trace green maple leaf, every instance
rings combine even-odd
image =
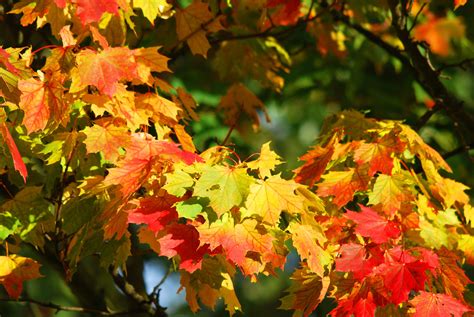
[[[205,166],[199,179],[195,184],[193,196],[206,197],[210,199],[210,205],[219,216],[228,211],[235,206],[239,206],[248,194],[250,185],[254,183],[255,179],[247,174],[247,169],[243,168],[213,165],[215,166]]]

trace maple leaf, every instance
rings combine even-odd
[[[178,145],[172,142],[157,140],[151,135],[144,133],[134,133],[132,136],[132,142],[126,149],[126,159],[144,158],[148,159],[155,156],[159,156],[163,160],[169,160],[175,163],[179,162],[183,162],[188,165],[189,165],[195,162],[203,162],[202,158],[196,154],[181,150]]]
[[[448,315],[454,317],[462,317],[465,312],[473,311],[470,308],[463,304],[459,301],[448,295],[444,294],[438,294],[422,291],[420,291],[420,294],[413,298],[410,303],[415,309],[414,317],[422,317],[426,316],[435,317],[443,317]]]
[[[153,26],[156,18],[169,11],[173,7],[164,0],[134,0],[133,3],[134,8],[139,8],[142,10],[143,14],[150,22]]]
[[[452,170],[440,154],[435,150],[425,143],[421,137],[412,129],[409,126],[401,124],[396,124],[396,128],[401,130],[399,136],[402,140],[406,142],[411,153],[419,157],[422,163],[429,161],[434,165],[435,169],[439,169],[441,168],[449,172],[452,172]]]
[[[334,196],[333,203],[339,207],[343,206],[353,199],[355,192],[367,189],[370,178],[367,174],[367,167],[360,167],[358,168],[350,168],[345,171],[331,171],[323,176],[323,182],[318,184],[317,193],[321,197]]]
[[[11,298],[18,299],[21,294],[23,287],[23,281],[34,279],[41,277],[39,270],[40,264],[32,259],[16,255],[12,255],[10,256],[0,256],[0,282],[5,288],[8,294]]]
[[[436,270],[437,277],[439,276],[445,292],[446,294],[455,298],[463,300],[463,295],[466,285],[471,282],[463,270],[458,264],[459,258],[456,254],[443,247],[439,250],[437,250],[437,254],[439,262],[439,266]]]
[[[334,133],[328,143],[324,147],[316,146],[298,159],[302,160],[307,162],[300,167],[294,170],[296,182],[302,182],[306,183],[310,186],[313,186],[315,182],[319,181],[334,153],[335,149],[334,147],[336,143],[338,143],[340,139],[340,134]]]
[[[153,251],[158,254],[160,254],[160,245],[156,237],[156,233],[151,230],[147,227],[140,227],[137,236],[141,244],[148,244]]]
[[[245,114],[249,116],[253,123],[253,128],[256,129],[260,126],[260,120],[258,110],[263,112],[267,122],[271,122],[264,105],[248,88],[246,88],[243,84],[239,83],[237,84],[233,84],[228,90],[225,96],[223,96],[219,104],[219,109],[222,109],[225,113],[225,123],[229,126],[236,126],[242,115]]]
[[[113,162],[115,162],[122,153],[121,148],[126,147],[132,142],[132,138],[128,131],[127,127],[120,125],[115,125],[113,120],[107,119],[101,119],[94,122],[95,124],[91,127],[87,127],[82,131],[86,136],[84,143],[86,146],[88,153],[102,152],[106,160]]]
[[[186,172],[182,170],[178,164],[175,164],[175,170],[171,173],[166,173],[166,184],[162,188],[166,190],[168,193],[177,197],[182,197],[186,192],[188,188],[191,189],[194,184],[194,179]]]
[[[257,215],[261,217],[263,222],[264,222],[274,225],[278,224],[281,212],[285,210],[293,214],[301,214],[305,212],[305,197],[296,194],[295,192],[300,185],[292,181],[282,179],[279,175],[274,175],[264,180],[258,180],[257,183],[250,186],[250,192],[245,202],[245,208],[241,208],[242,217],[249,217],[253,215]]]
[[[191,135],[187,133],[184,126],[177,124],[173,126],[173,128],[174,132],[180,143],[183,149],[189,152],[196,152],[196,150],[195,146],[193,142],[193,139]]]
[[[82,50],[76,57],[77,67],[72,70],[72,82],[70,92],[77,92],[89,85],[95,86],[101,92],[112,98],[117,90],[117,83],[121,80],[132,80],[137,78],[137,64],[135,60],[133,51],[125,47],[116,47],[112,48],[106,48],[100,52],[89,49]]]
[[[344,299],[339,301],[337,307],[329,313],[333,317],[343,317],[347,316],[362,317],[371,317],[375,316],[375,311],[377,307],[374,301],[372,292],[368,292],[366,297],[357,296],[354,298]]]
[[[134,192],[139,189],[142,183],[146,180],[152,169],[153,161],[152,159],[135,158],[135,159],[126,160],[122,160],[118,166],[118,167],[109,169],[109,173],[104,180],[104,185],[121,185],[121,191],[124,197],[127,197]]]
[[[20,72],[19,71],[9,60],[10,54],[0,46],[0,63],[1,63],[5,66],[8,71],[16,75],[19,75]]]
[[[458,245],[458,249],[463,251],[466,257],[466,262],[471,265],[474,265],[474,236],[473,236],[469,234],[461,234],[460,236],[459,234]]]
[[[360,146],[354,151],[354,161],[360,165],[365,163],[369,163],[369,175],[373,176],[376,172],[380,172],[384,174],[391,174],[393,166],[393,159],[392,155],[403,152],[405,146],[397,137],[392,134],[388,134],[376,142],[370,143],[362,142]]]
[[[274,238],[269,234],[266,231],[255,219],[247,219],[240,223],[234,225],[233,219],[226,213],[222,218],[208,225],[204,225],[197,227],[200,234],[201,244],[209,244],[211,250],[222,248],[226,258],[240,267],[245,275],[251,275],[263,272],[267,269],[267,264],[271,264],[275,268],[283,266],[285,260],[284,256],[276,253],[273,246]]]
[[[178,97],[174,99],[174,100],[178,101],[176,102],[181,105],[181,108],[186,111],[184,111],[184,119],[191,119],[195,121],[199,121],[199,117],[195,110],[197,106],[197,104],[192,95],[185,91],[182,87],[178,87],[177,89]]]
[[[68,25],[63,27],[62,27],[59,33],[60,37],[61,37],[61,41],[63,44],[63,48],[65,48],[69,46],[75,46],[78,40],[74,39],[74,36],[70,29],[70,25]]]
[[[138,201],[138,207],[133,209],[127,210],[128,216],[128,222],[131,223],[141,224],[142,223],[147,224],[151,231],[156,232],[160,231],[172,222],[178,220],[178,215],[175,208],[171,207],[178,201],[174,196],[166,195],[165,196],[149,197],[143,198]]]
[[[389,214],[393,214],[400,209],[403,202],[411,200],[413,195],[410,185],[413,183],[412,179],[401,173],[396,173],[392,175],[379,174],[373,186],[372,190],[368,195],[369,200],[368,204],[373,205],[381,204],[382,210]]]
[[[386,242],[391,238],[395,238],[399,236],[401,231],[394,222],[389,221],[380,215],[372,209],[359,204],[360,209],[361,207],[361,212],[354,212],[347,209],[345,216],[350,219],[354,221],[357,225],[355,231],[362,236],[371,238],[373,242],[378,243],[382,243]]]
[[[223,27],[217,17],[214,17],[207,4],[200,1],[194,1],[183,10],[177,10],[176,15],[176,28],[179,41],[186,41],[191,51],[194,55],[199,54],[206,58],[210,45],[206,37],[206,32],[217,32],[223,29]]]
[[[412,262],[406,262],[390,261],[380,265],[374,270],[383,277],[384,285],[391,293],[390,299],[394,304],[398,304],[407,300],[409,292],[423,290],[425,282],[427,278],[425,271],[431,268],[429,265],[419,260]]]
[[[335,261],[337,271],[346,272],[353,272],[356,279],[361,280],[371,273],[373,269],[384,261],[380,251],[377,249],[371,251],[373,252],[368,255],[365,247],[359,244],[351,243],[342,245],[339,251],[340,255]]]
[[[19,107],[24,111],[25,115],[23,121],[24,124],[29,133],[45,129],[51,116],[59,122],[62,122],[67,119],[68,115],[66,111],[67,107],[64,101],[63,91],[64,89],[58,78],[49,76],[45,79],[42,75],[43,80],[32,78],[25,80],[20,80],[18,83],[18,87],[21,92]]]
[[[15,170],[17,170],[23,178],[23,179],[26,184],[26,179],[28,175],[27,168],[15,143],[13,138],[10,133],[8,128],[5,122],[0,123],[0,133],[2,136],[10,151],[12,157]],[[3,109],[1,114],[0,115],[4,114],[3,113]]]
[[[232,278],[235,274],[235,269],[231,268],[228,265],[222,264],[226,262],[218,256],[212,258],[208,257],[203,260],[201,269],[196,271],[191,274],[187,272],[181,272],[181,286],[178,292],[183,288],[186,288],[186,299],[192,311],[196,313],[199,309],[198,299],[206,306],[214,310],[217,301],[219,297],[223,298],[226,307],[231,317],[236,311],[241,310],[241,306],[235,292]]]
[[[424,240],[427,245],[438,249],[442,246],[450,247],[456,242],[457,238],[456,236],[453,237],[447,230],[446,226],[455,226],[459,225],[458,217],[453,209],[442,210],[436,211],[429,206],[427,198],[423,195],[419,195],[417,202],[418,211],[420,215],[420,220],[419,224],[420,230],[420,235]]]
[[[201,177],[196,182],[194,187],[193,196],[206,197],[210,198],[210,205],[219,216],[228,211],[233,207],[240,205],[249,192],[249,187],[255,180],[247,174],[246,168],[215,165],[213,166],[205,166],[202,171]]]
[[[85,25],[94,22],[99,22],[102,17],[104,13],[108,12],[114,14],[118,14],[118,5],[117,0],[74,0],[77,6],[76,10],[76,14],[79,18],[83,25]]]
[[[447,178],[439,177],[434,184],[430,184],[430,188],[434,196],[442,202],[445,208],[449,208],[453,206],[457,202],[461,203],[463,206],[469,202],[469,196],[464,192],[470,188],[463,184]]]
[[[262,178],[269,177],[271,176],[271,171],[275,170],[275,167],[281,164],[280,157],[275,152],[270,149],[270,142],[266,142],[268,143],[263,144],[261,148],[260,154],[258,159],[247,163],[247,165],[250,169],[257,170]]]
[[[330,283],[330,279],[327,277],[321,277],[308,270],[308,269],[304,267],[294,271],[291,277],[291,286],[286,291],[290,293],[281,299],[282,305],[278,308],[283,309],[301,311],[304,317],[308,317],[324,299],[328,290]]]
[[[271,14],[271,19],[272,25],[283,25],[283,26],[295,24],[300,16],[300,10],[302,5],[301,0],[269,0],[267,3],[267,8],[273,8],[277,7],[277,10]]]
[[[169,58],[159,53],[158,51],[160,47],[148,47],[146,48],[140,48],[133,50],[133,54],[134,54],[137,65],[137,74],[141,81],[145,83],[151,84],[153,82],[153,78],[151,72],[171,72],[167,65]]]
[[[132,141],[126,149],[126,153],[125,158],[117,163],[117,167],[109,169],[109,173],[104,180],[104,185],[121,185],[121,193],[126,197],[135,192],[148,177],[153,169],[157,167],[156,164],[160,158],[163,164],[167,160],[174,162],[183,162],[187,164],[191,164],[196,161],[203,160],[196,154],[183,151],[175,144],[167,141],[159,141],[147,134],[132,134]]]
[[[323,277],[325,272],[325,268],[332,264],[332,255],[322,247],[327,240],[323,233],[322,228],[315,226],[301,224],[293,222],[288,228],[288,229],[291,234],[293,244],[301,258],[307,260],[308,268],[311,271],[317,274],[318,276]]]
[[[180,268],[191,273],[198,269],[200,270],[204,254],[211,253],[207,245],[200,246],[199,233],[193,226],[175,223],[166,227],[166,235],[158,239],[160,246],[160,255],[169,257],[170,258],[179,255],[180,257]]]
[[[438,17],[431,15],[426,22],[417,25],[414,30],[414,39],[421,41],[426,41],[429,45],[432,52],[442,56],[447,56],[452,52],[451,41],[454,39],[459,39],[465,37],[465,26],[459,18],[455,17],[452,18]]]
[[[22,13],[23,15],[20,20],[22,26],[27,26],[35,21],[38,17],[42,17],[48,12],[49,0],[38,0],[34,1],[28,0],[26,1],[22,1],[15,3],[12,10],[8,13],[14,13],[18,14]]]
[[[148,93],[144,94],[140,94],[135,96],[135,100],[137,107],[146,109],[150,111],[150,117],[153,121],[158,123],[165,122],[170,122],[174,125],[178,120],[178,114],[180,110],[176,103],[154,93]]]

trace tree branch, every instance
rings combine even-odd
[[[91,308],[75,306],[64,306],[52,303],[42,302],[34,299],[28,298],[13,299],[7,298],[0,298],[0,302],[25,303],[30,304],[34,304],[43,307],[54,309],[57,311],[66,311],[84,313],[89,313],[94,314],[98,316],[121,316],[135,314],[145,312],[142,310],[138,311],[136,310],[132,311],[116,312],[110,312]]]
[[[468,65],[474,64],[474,58],[467,58],[457,63],[447,64],[445,64],[441,66],[437,69],[437,72],[440,73],[446,69],[449,68],[453,68],[458,67],[464,70],[466,70]]]
[[[128,296],[141,306],[145,312],[154,317],[168,317],[163,307],[155,306],[153,302],[149,299],[136,291],[134,286],[127,282],[124,276],[121,276],[118,271],[118,269],[109,269],[110,273],[116,285]]]
[[[417,131],[421,129],[429,120],[434,114],[438,112],[442,109],[440,105],[438,104],[437,103],[434,107],[429,110],[426,111],[419,119],[416,123],[415,123],[413,128]]]
[[[469,135],[474,124],[474,120],[472,116],[463,109],[463,103],[451,94],[440,80],[438,72],[432,68],[428,59],[421,52],[418,47],[418,43],[414,41],[411,37],[406,24],[408,15],[407,4],[405,0],[389,0],[389,5],[392,16],[392,25],[397,36],[404,46],[406,52],[410,61],[411,65],[415,72],[419,82],[437,104],[446,111],[448,115],[453,121],[455,126],[460,128],[459,135]]]
[[[459,147],[452,150],[443,154],[442,157],[445,159],[447,159],[451,157],[465,152],[467,153],[469,150],[474,149],[474,142],[471,143],[471,144],[459,146]]]

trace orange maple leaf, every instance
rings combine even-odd
[[[39,270],[40,264],[32,259],[16,255],[11,255],[9,256],[0,256],[0,284],[3,284],[9,296],[16,299],[20,297],[23,287],[23,281],[34,279],[41,277]]]
[[[80,91],[88,85],[94,85],[100,92],[112,97],[118,89],[117,85],[120,80],[132,80],[137,78],[137,64],[135,60],[133,51],[125,47],[114,47],[112,48],[107,48],[99,52],[89,49],[85,49],[78,54],[76,58],[77,66],[72,72],[72,82],[70,90],[72,92]]]

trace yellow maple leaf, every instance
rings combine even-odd
[[[223,27],[217,17],[215,17],[209,9],[208,4],[198,1],[194,2],[183,10],[178,10],[176,14],[176,24],[178,39],[181,41],[186,41],[191,51],[194,55],[198,54],[206,57],[210,46],[209,42],[206,37],[207,32],[217,32],[223,29]]]
[[[305,213],[305,197],[297,194],[295,192],[301,185],[289,180],[285,180],[280,177],[280,175],[275,175],[263,180],[259,180],[258,183],[250,186],[250,192],[245,203],[245,208],[241,208],[242,217],[249,217],[253,215],[261,216],[263,221],[275,226],[279,221],[281,212],[285,210],[292,214]]]
[[[280,156],[270,149],[270,141],[262,145],[260,155],[258,159],[247,163],[248,167],[254,170],[258,170],[261,177],[263,178],[271,176],[271,171],[273,171],[277,165],[281,164]]]
[[[159,16],[161,17],[166,14],[171,10],[172,6],[165,0],[133,0],[133,8],[140,8],[142,11],[144,16],[149,20],[151,24],[154,24],[155,19]]]

